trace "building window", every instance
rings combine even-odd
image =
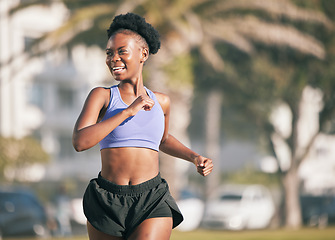
[[[67,159],[73,157],[75,153],[75,151],[72,144],[72,136],[64,135],[60,135],[59,138],[59,147],[60,145],[59,154],[59,158],[62,159]]]
[[[59,85],[58,92],[58,107],[62,109],[70,109],[74,107],[74,91],[68,87],[60,86]]]
[[[27,92],[28,96],[28,101],[29,103],[38,107],[41,109],[43,109],[44,97],[43,86],[40,84],[33,84],[28,90]]]
[[[29,37],[25,36],[24,39],[24,49],[25,51],[29,51],[33,44],[36,39]]]

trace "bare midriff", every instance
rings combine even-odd
[[[106,179],[118,185],[135,185],[139,184],[156,177],[159,172],[159,159],[157,151],[146,148],[125,147],[123,148],[106,148],[101,150],[101,157],[102,161],[101,176]]]

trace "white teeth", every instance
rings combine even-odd
[[[125,67],[113,67],[113,71],[121,70]]]

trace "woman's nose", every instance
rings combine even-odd
[[[115,53],[112,57],[112,61],[115,62],[119,60],[120,60],[120,58],[119,54]]]

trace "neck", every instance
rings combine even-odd
[[[137,97],[143,94],[146,94],[146,92],[144,88],[143,79],[141,78],[136,81],[121,81],[119,84],[119,89],[120,89],[124,92],[126,92],[133,95]]]

